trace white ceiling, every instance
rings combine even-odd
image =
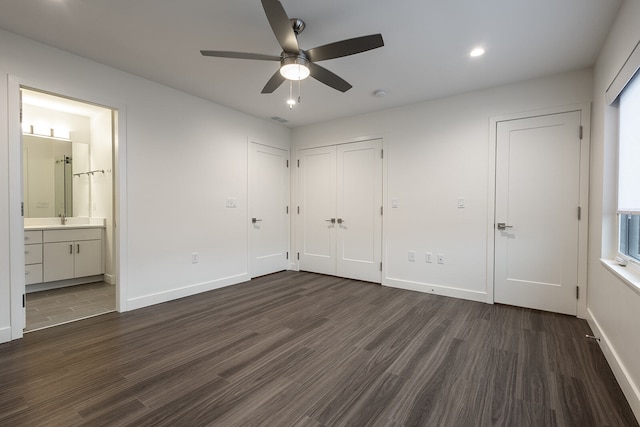
[[[278,116],[288,120],[287,126],[295,127],[538,77],[592,66],[618,10],[622,0],[281,0],[289,18],[302,18],[308,26],[299,37],[299,45],[305,50],[339,40],[376,33],[384,35],[385,47],[361,54],[327,61],[320,64],[354,85],[344,94],[309,78],[301,83],[302,103],[290,111],[285,103],[289,90],[287,83],[271,94],[261,94],[262,87],[279,66],[277,62],[202,57],[199,50],[229,50],[279,55],[281,51],[258,0],[0,0],[0,28],[4,29],[258,117],[267,118]],[[481,58],[469,58],[469,50],[482,45],[487,53]],[[389,93],[383,98],[372,96],[378,88]]]

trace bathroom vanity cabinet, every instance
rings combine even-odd
[[[31,230],[25,231],[25,284],[32,285],[40,283],[57,282],[55,288],[65,284],[65,280],[69,281],[69,285],[82,283],[82,278],[91,278],[93,282],[96,276],[103,275],[104,271],[103,227],[93,227],[71,228],[64,227],[56,229],[46,228],[39,230]],[[46,289],[48,286],[39,286],[38,289]]]

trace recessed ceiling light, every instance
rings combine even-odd
[[[479,47],[476,48],[475,48],[470,52],[470,56],[473,57],[477,57],[482,56],[485,52],[485,51],[483,48]]]

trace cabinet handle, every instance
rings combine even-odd
[[[72,244],[68,245],[70,246],[70,252],[68,253],[73,254],[73,246]]]
[[[77,253],[80,253],[80,244],[77,244]]]

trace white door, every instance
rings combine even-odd
[[[301,150],[298,157],[299,161],[298,181],[299,185],[298,199],[299,203],[298,221],[299,225],[299,266],[301,270],[332,275],[336,275],[336,150],[335,146]]]
[[[381,282],[382,213],[382,171],[381,140],[363,142],[337,146],[337,276],[376,282]]]
[[[573,315],[577,314],[579,220],[580,146],[579,128],[581,124],[581,113],[577,111],[501,122],[497,126],[496,170],[495,245],[495,302]]]
[[[250,227],[250,270],[251,278],[288,269],[288,198],[289,186],[288,151],[251,142],[249,155],[250,193],[249,199]]]
[[[299,188],[300,208],[299,221],[300,248],[299,268],[303,270],[375,282],[381,282],[382,198],[382,141],[376,140],[305,150],[300,150]]]

